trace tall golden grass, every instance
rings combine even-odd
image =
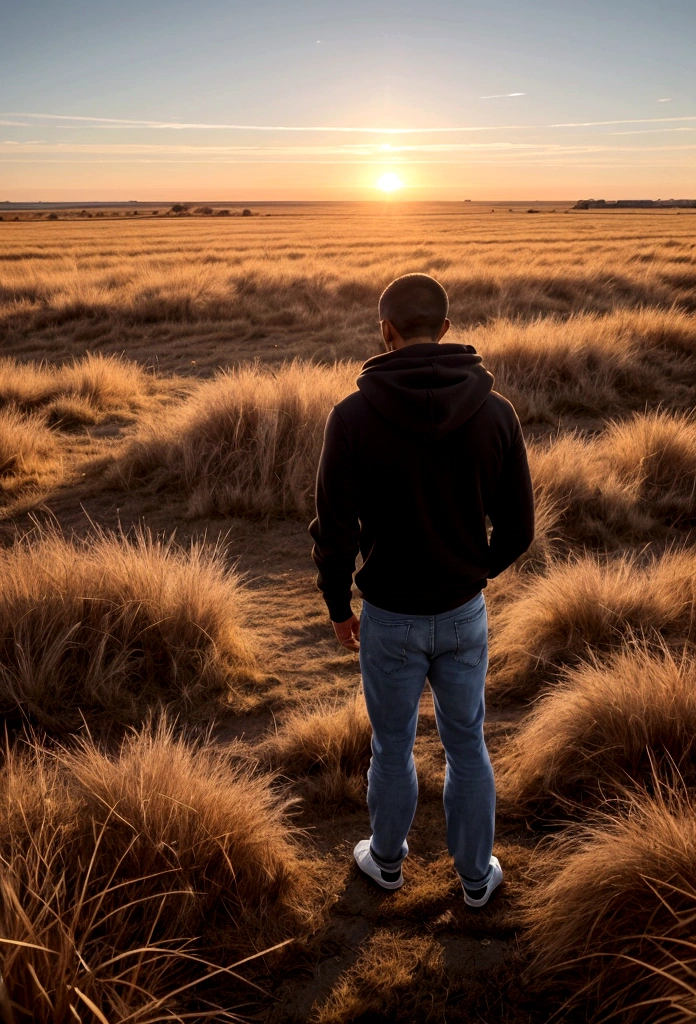
[[[132,540],[102,532],[72,543],[53,531],[27,535],[12,547],[0,549],[0,712],[15,725],[24,720],[56,737],[79,730],[85,724],[96,734],[142,723],[155,709],[165,707],[183,721],[204,720],[217,713],[247,705],[251,698],[243,693],[255,679],[253,634],[243,625],[248,603],[237,575],[226,567],[223,550],[193,544],[187,551],[140,532]]]
[[[686,410],[693,407],[693,390],[696,383],[696,317],[675,309],[643,308],[576,314],[566,319],[543,315],[530,323],[499,319],[480,327],[459,332],[455,339],[475,346],[496,378],[495,388],[511,400],[523,422],[544,422],[556,425],[572,416],[594,416],[602,419],[656,406]]]
[[[441,278],[451,297],[453,323],[462,328],[500,318],[512,320],[583,313],[611,313],[615,308],[676,307],[692,311],[695,276],[690,217],[551,215],[532,221],[522,212],[497,216],[448,204],[382,213],[370,205],[348,211],[326,206],[281,211],[283,216],[105,223],[22,223],[3,230],[4,273],[0,297],[0,337],[8,353],[61,359],[94,348],[154,360],[169,369],[189,369],[192,360],[209,369],[260,353],[269,357],[366,357],[374,349],[376,301],[384,285],[402,273],[420,269]]]
[[[688,216],[467,213],[460,205],[276,209],[270,217],[1,225],[0,487],[5,525],[0,555],[0,710],[11,730],[0,785],[0,926],[3,973],[20,1019],[151,1024],[160,1019],[229,1019],[262,1011],[242,979],[264,981],[243,958],[321,925],[320,903],[335,903],[326,929],[273,977],[273,1024],[310,1018],[320,1023],[484,1018],[492,1024],[564,1019],[684,1022],[696,1016],[693,940],[696,811],[690,798],[669,792],[693,787],[693,718],[696,486],[696,254]],[[390,903],[336,866],[365,828],[363,803],[371,733],[349,655],[334,652],[321,627],[302,521],[310,515],[324,421],[331,406],[353,390],[361,359],[379,351],[376,299],[389,279],[412,269],[434,273],[451,293],[452,340],[475,345],[524,422],[538,503],[539,529],[532,550],[491,587],[492,659],[490,690],[497,703],[541,698],[523,719],[498,707],[490,745],[501,786],[501,851],[508,891],[475,920],[451,897],[458,884],[447,872],[440,823],[441,752],[426,714],[416,752],[424,782],[408,872],[411,889]],[[8,532],[23,508],[43,500],[61,520],[76,481],[95,518],[114,514],[109,486],[132,491],[119,514],[169,531],[181,522],[194,547],[92,530],[83,541],[37,533],[18,541]],[[273,702],[296,708],[273,727],[271,710],[225,723],[218,750],[189,739],[219,716],[259,707],[263,661],[252,622],[276,617]],[[520,818],[568,826],[547,858],[510,843]],[[225,555],[194,538],[220,535],[220,515],[266,522],[228,522],[254,580],[247,591]],[[506,961],[501,973],[476,980],[461,951],[493,934]],[[332,704],[300,701],[328,673],[342,693]],[[530,949],[537,955],[525,1004],[511,978]],[[291,796],[319,842],[295,834],[284,801]],[[513,950],[520,890],[526,890],[525,930]],[[27,724],[53,745],[46,749],[20,731]],[[520,877],[529,862],[538,878]]]
[[[696,959],[693,925],[696,906],[696,808],[690,800],[675,797],[656,800],[633,800],[624,816],[605,817],[571,837],[558,841],[554,851],[556,874],[548,872],[526,901],[526,923],[536,956],[533,966],[537,986],[553,990],[560,1007],[554,1019],[573,1019],[573,1013],[592,1024],[614,1019],[631,1024],[662,1024],[691,1021],[696,1013],[694,990]]]
[[[312,510],[314,481],[322,443],[324,422],[332,406],[354,390],[359,365],[341,362],[327,367],[294,362],[275,369],[250,365],[218,374],[213,380],[198,385],[186,400],[144,421],[123,451],[117,454],[106,478],[131,490],[147,481],[157,488],[171,487],[187,497],[189,516],[239,515],[308,517]],[[689,484],[696,471],[696,423],[691,415],[656,411],[609,424],[605,431],[589,439],[566,434],[547,442],[530,445],[530,462],[538,496],[556,509],[571,542],[609,548],[649,540],[665,526],[691,526],[696,514],[696,489]],[[537,367],[538,381],[546,383],[546,366]]]
[[[674,526],[689,530],[696,524],[696,421],[692,414],[676,414],[657,411],[646,414],[634,414],[623,420],[611,422],[604,431],[589,438],[568,432],[546,442],[529,445],[530,466],[537,496],[547,501],[558,513],[556,528],[570,543],[611,550],[673,535]]]
[[[8,358],[0,360],[0,406],[10,404],[28,411],[48,407],[50,416],[51,405],[59,400],[81,400],[96,413],[123,410],[135,406],[155,390],[156,378],[137,363],[110,356],[88,354],[81,358],[57,366],[49,363],[23,362]]]
[[[16,409],[10,407],[0,410],[0,506],[8,503],[19,494],[33,488],[39,488],[48,481],[53,480],[60,469],[60,453],[58,443],[42,419],[36,415],[26,416]]]
[[[172,486],[187,496],[190,516],[237,514],[257,516],[282,515],[307,517],[312,507],[316,472],[326,416],[333,405],[354,390],[355,369],[351,364],[309,368],[293,362],[275,370],[249,366],[218,375],[214,380],[200,385],[193,396],[166,417],[154,418],[143,427],[116,462],[110,478],[132,488],[149,475],[157,486]]]
[[[213,747],[192,747],[163,725],[153,734],[146,731],[127,737],[116,757],[108,756],[86,738],[71,750],[46,750],[35,744],[8,751],[0,782],[0,925],[3,947],[3,979],[19,1019],[48,1024],[95,1020],[140,1024],[191,1019],[191,997],[204,989],[195,1019],[238,1020],[231,1010],[246,998],[243,960],[309,929],[316,892],[309,865],[302,863],[282,806],[264,778],[233,767]],[[225,979],[226,1002],[210,997],[210,981]]]
[[[303,708],[288,715],[277,730],[254,747],[254,754],[265,767],[302,782],[302,792],[305,798],[317,802],[347,804],[364,799],[364,782],[371,755],[371,728],[362,694],[341,703],[325,703]]]
[[[590,811],[610,800],[621,801],[629,789],[650,790],[656,783],[668,786],[678,783],[692,789],[696,783],[696,664],[693,651],[655,653],[639,647],[623,648],[607,662],[583,662],[568,671],[559,682],[539,699],[498,762],[499,792],[510,813],[537,817],[546,821]]]
[[[621,555],[609,559],[584,555],[553,563],[544,576],[528,576],[511,600],[496,613],[492,637],[490,691],[498,699],[528,700],[536,696],[543,684],[556,680],[563,669],[585,659],[589,654],[616,651],[638,638],[650,644],[682,647],[696,638],[696,554],[693,549],[684,549],[640,562],[636,555]]]

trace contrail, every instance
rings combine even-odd
[[[489,99],[500,98],[505,98],[518,97],[526,95],[524,92],[513,92],[506,94],[495,94],[480,96],[479,99],[485,100]]]
[[[89,126],[144,127],[156,129],[189,129],[272,132],[315,132],[360,133],[387,135],[414,134],[434,134],[468,132],[518,130],[540,130],[564,128],[606,126],[632,124],[696,121],[696,116],[627,119],[543,124],[515,124],[511,125],[416,127],[395,128],[360,126],[307,126],[265,125],[216,123],[191,123],[68,115],[39,113],[0,112],[0,117],[21,117],[64,122],[79,122]]]

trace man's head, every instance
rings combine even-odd
[[[387,350],[397,349],[410,344],[425,342],[438,342],[449,328],[448,311],[448,297],[444,288],[433,278],[427,275],[414,273],[397,278],[383,292],[379,301],[379,316],[383,337]]]

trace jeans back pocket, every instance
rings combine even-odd
[[[488,623],[485,604],[482,600],[480,609],[476,610],[473,615],[463,619],[455,620],[454,625],[456,636],[456,650],[454,656],[454,660],[470,667],[477,667],[488,650]]]
[[[363,618],[360,641],[361,647],[369,662],[382,672],[386,674],[393,674],[406,665],[408,659],[406,652],[408,638],[412,621],[385,621],[374,618],[366,613]]]

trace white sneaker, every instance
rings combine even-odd
[[[389,872],[382,869],[374,860],[370,851],[370,840],[362,840],[354,847],[354,858],[359,869],[383,888],[389,890],[396,890],[403,885],[403,878],[401,866],[397,872]]]
[[[465,902],[468,906],[475,907],[482,907],[488,902],[491,896],[503,880],[503,873],[497,857],[492,856],[490,862],[493,870],[490,878],[486,886],[479,889],[471,889],[467,890],[460,876],[460,879],[464,893]],[[472,894],[476,892],[476,898]]]

